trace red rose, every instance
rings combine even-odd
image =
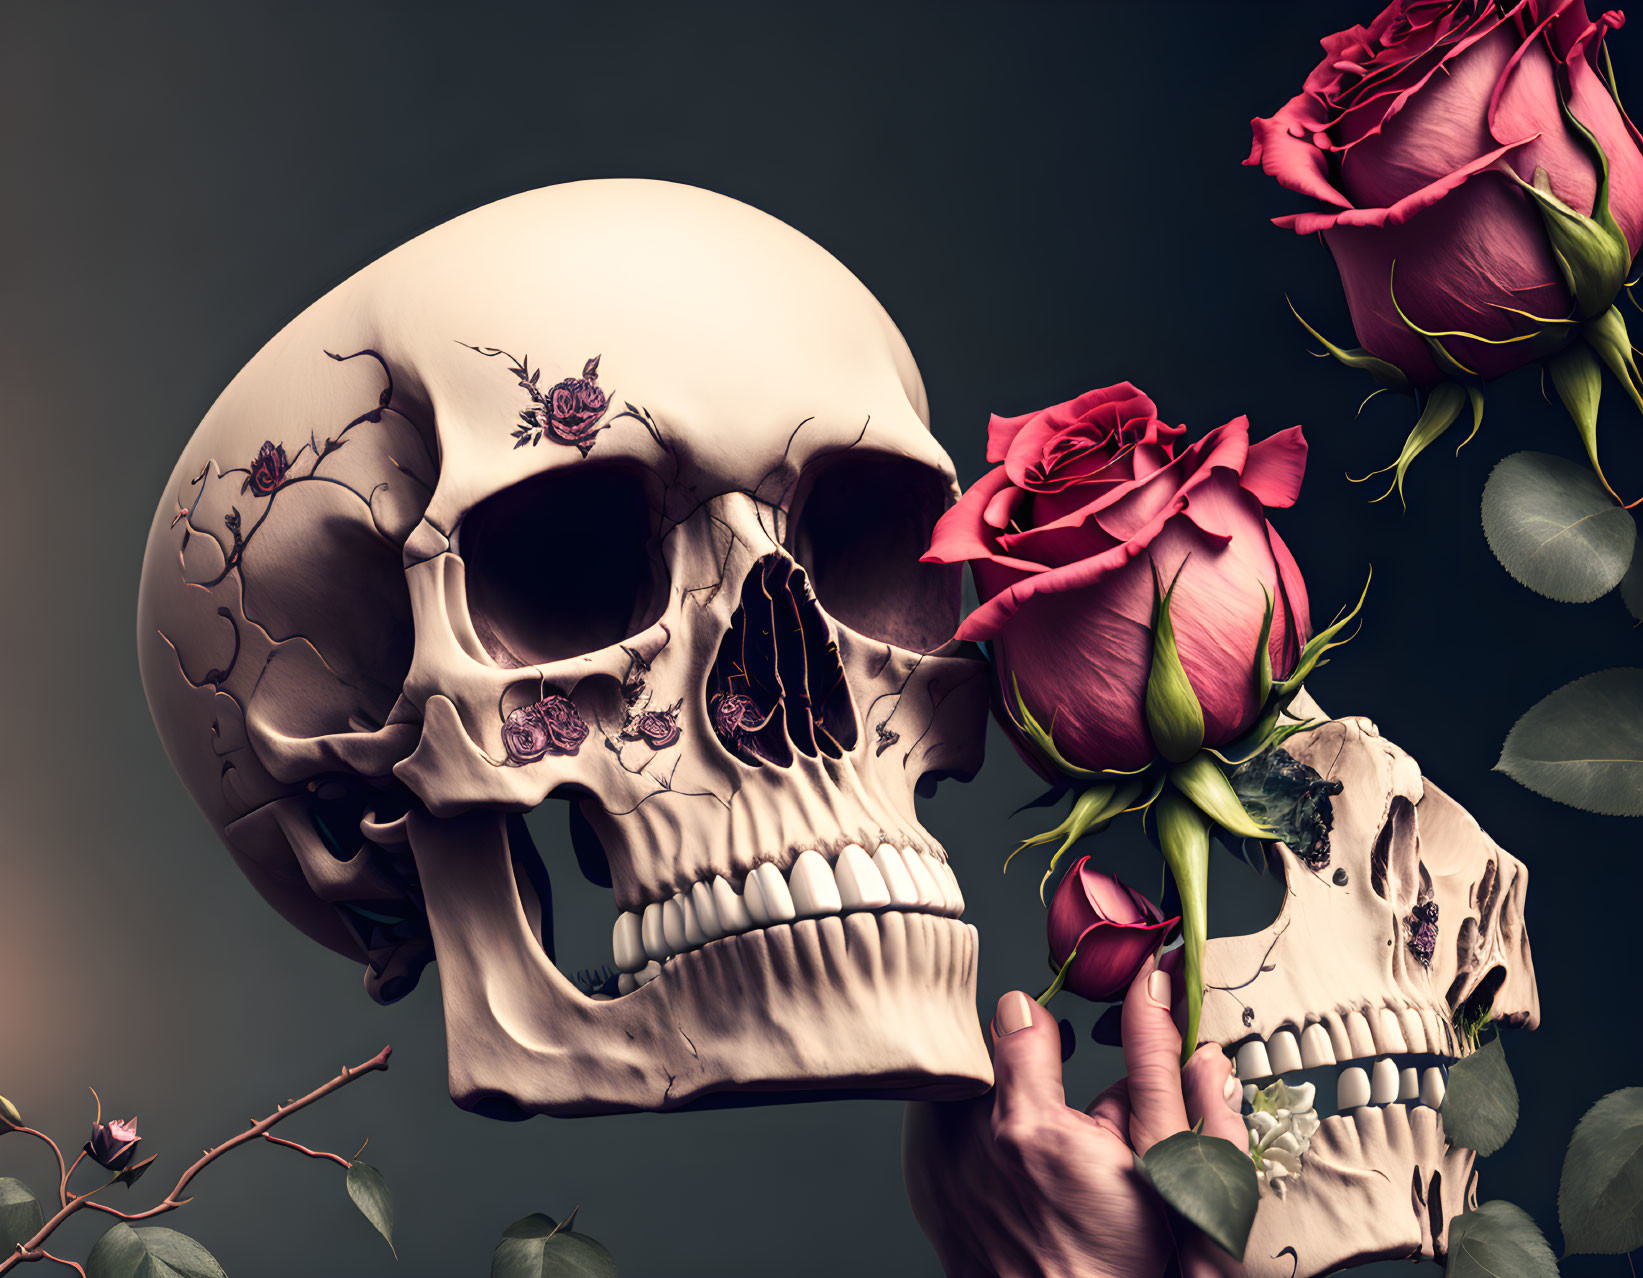
[[[1490,0],[1395,0],[1372,22],[1325,38],[1323,58],[1298,94],[1271,119],[1256,119],[1250,158],[1287,187],[1326,206],[1275,220],[1301,234],[1322,233],[1340,272],[1359,342],[1423,386],[1452,375],[1410,323],[1442,336],[1443,349],[1466,369],[1488,379],[1554,353],[1575,336],[1574,325],[1535,321],[1570,319],[1577,308],[1536,203],[1519,185],[1544,170],[1550,193],[1582,215],[1593,216],[1599,169],[1594,151],[1564,119],[1565,109],[1593,135],[1608,160],[1610,208],[1630,250],[1591,276],[1577,309],[1588,319],[1608,310],[1643,233],[1643,142],[1598,73],[1601,39],[1624,22],[1618,11],[1590,21],[1583,0],[1528,0],[1498,7]]]
[[[1049,906],[1047,925],[1051,961],[1059,970],[1076,948],[1076,957],[1066,973],[1064,988],[1091,1001],[1108,1001],[1120,998],[1149,956],[1168,940],[1181,918],[1166,919],[1154,903],[1112,875],[1091,869],[1084,856],[1064,875]]]
[[[1175,584],[1170,611],[1181,661],[1203,709],[1205,746],[1224,745],[1252,727],[1261,710],[1253,674],[1265,608],[1272,602],[1269,654],[1275,679],[1293,670],[1310,627],[1305,584],[1288,550],[1265,519],[1264,508],[1293,505],[1304,472],[1306,445],[1299,426],[1250,445],[1246,420],[1238,417],[1177,454],[1172,443],[1181,430],[1158,422],[1152,402],[1126,382],[1031,415],[990,421],[988,460],[1000,464],[974,484],[938,523],[926,561],[970,563],[982,603],[960,626],[959,638],[989,641],[1007,695],[1016,681],[1027,705],[1069,761],[1086,769],[1134,770],[1155,759],[1143,703],[1153,648],[1154,579]]]
[[[268,496],[284,482],[288,471],[288,460],[283,446],[266,440],[248,468],[247,478],[242,485],[242,492],[249,490],[260,496]]]

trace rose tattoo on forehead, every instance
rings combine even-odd
[[[584,364],[580,375],[565,376],[544,390],[541,386],[542,367],[532,368],[528,356],[517,358],[499,348],[460,344],[489,358],[502,357],[510,361],[509,370],[531,402],[519,412],[519,422],[511,431],[515,449],[538,445],[544,440],[576,447],[585,458],[592,449],[597,435],[616,419],[604,419],[610,404],[607,392],[598,385],[599,354],[591,357]]]

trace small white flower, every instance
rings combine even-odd
[[[1252,1114],[1246,1117],[1250,1152],[1262,1188],[1282,1197],[1287,1187],[1283,1178],[1299,1175],[1302,1159],[1320,1125],[1314,1104],[1316,1087],[1309,1082],[1292,1087],[1280,1080],[1255,1094]]]

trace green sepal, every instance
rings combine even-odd
[[[1331,342],[1306,321],[1286,296],[1286,301],[1295,317],[1310,334],[1325,347],[1328,354],[1347,367],[1369,372],[1387,388],[1405,390],[1409,384],[1406,375],[1395,365],[1374,355],[1362,348],[1344,349]]]
[[[1047,1007],[1050,1001],[1064,986],[1067,974],[1078,953],[1076,944],[1065,961],[1057,970],[1056,974],[1051,983],[1036,999],[1040,1006]]]
[[[1553,193],[1548,172],[1537,166],[1531,183],[1516,177],[1519,186],[1535,202],[1552,247],[1581,316],[1597,317],[1609,308],[1625,282],[1631,261],[1631,253],[1607,205],[1607,160],[1594,137],[1570,116],[1566,116],[1575,129],[1586,137],[1598,157],[1599,179],[1592,218],[1580,213]]]
[[[1244,809],[1222,766],[1207,751],[1170,770],[1169,777],[1171,785],[1195,805],[1205,816],[1230,833],[1244,838],[1269,839],[1274,838],[1274,832],[1254,821]]]
[[[1100,832],[1115,817],[1129,808],[1143,788],[1139,781],[1119,784],[1100,784],[1092,786],[1079,793],[1068,816],[1054,829],[1026,840],[1006,859],[1005,868],[1017,853],[1028,847],[1063,839],[1060,846],[1054,853],[1039,886],[1042,903],[1047,884],[1067,850],[1088,834]]]
[[[1643,377],[1636,362],[1628,330],[1619,308],[1615,306],[1586,325],[1582,333],[1604,364],[1621,383],[1635,407],[1643,412],[1643,397],[1640,393]]]
[[[1167,761],[1178,763],[1190,758],[1201,749],[1204,737],[1204,720],[1202,707],[1183,666],[1174,635],[1170,612],[1171,598],[1180,572],[1167,590],[1163,590],[1154,565],[1153,649],[1145,696],[1146,719],[1154,746]]]
[[[1451,378],[1465,381],[1479,378],[1477,371],[1463,364],[1440,343],[1444,337],[1458,338],[1488,346],[1507,346],[1544,339],[1569,323],[1568,317],[1538,317],[1523,311],[1513,312],[1535,322],[1535,329],[1502,338],[1493,338],[1465,330],[1432,331],[1421,327],[1402,310],[1395,293],[1395,277],[1396,263],[1395,259],[1389,270],[1389,299],[1400,320],[1413,333],[1423,338],[1438,368]]]
[[[1271,692],[1273,677],[1269,644],[1275,608],[1275,599],[1262,585],[1263,593],[1266,599],[1264,618],[1257,645],[1255,672],[1256,705],[1265,705]]]
[[[1429,390],[1419,418],[1411,431],[1394,463],[1363,477],[1367,479],[1391,469],[1395,472],[1393,483],[1374,500],[1380,501],[1396,492],[1401,503],[1404,499],[1402,487],[1406,473],[1416,457],[1448,430],[1470,399],[1474,412],[1474,433],[1481,420],[1482,396],[1457,382],[1441,382]]]
[[[1599,355],[1591,344],[1580,341],[1545,362],[1545,366],[1582,442],[1594,472],[1612,495],[1615,491],[1605,476],[1600,463],[1597,442],[1597,425],[1602,386],[1602,369]]]
[[[1160,847],[1175,884],[1182,910],[1183,982],[1187,1001],[1181,1060],[1184,1065],[1196,1049],[1203,995],[1203,960],[1207,937],[1207,914],[1209,822],[1197,805],[1174,793],[1165,792],[1154,805],[1157,814]]]
[[[1012,671],[1011,677],[1012,689],[1019,717],[1014,713],[1010,714],[1012,723],[1037,749],[1047,763],[1070,777],[1096,778],[1118,782],[1143,774],[1151,765],[1128,771],[1111,769],[1103,770],[1092,770],[1073,764],[1063,756],[1055,745],[1051,732],[1038,722],[1026,705],[1019,688],[1018,680]]]
[[[1298,733],[1317,726],[1322,720],[1304,720],[1278,725],[1277,720],[1283,709],[1274,703],[1258,722],[1256,729],[1225,751],[1209,747],[1205,747],[1205,753],[1210,754],[1228,768],[1236,768],[1251,761],[1266,750],[1280,746],[1285,741]]]
[[[1554,248],[1563,267],[1581,315],[1594,318],[1609,309],[1624,282],[1631,266],[1632,252],[1624,232],[1613,215],[1609,197],[1609,167],[1605,151],[1596,136],[1574,115],[1567,100],[1561,103],[1565,122],[1583,139],[1593,155],[1597,179],[1590,218],[1580,214],[1551,193],[1549,175],[1538,167],[1527,190],[1535,198]]]
[[[1323,631],[1313,637],[1304,647],[1293,672],[1284,680],[1275,685],[1279,706],[1286,705],[1299,691],[1305,680],[1320,663],[1326,652],[1347,642],[1335,638],[1358,614],[1363,607],[1372,578],[1371,567],[1359,599],[1352,609]]]

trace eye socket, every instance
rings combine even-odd
[[[464,518],[459,534],[469,609],[479,639],[497,662],[512,667],[564,659],[606,648],[645,629],[661,615],[667,592],[666,572],[652,534],[655,521],[644,477],[620,467],[574,465],[530,478],[483,501]]]
[[[961,594],[961,569],[956,566],[920,563],[936,522],[950,502],[947,477],[924,463],[893,455],[851,451],[824,459],[801,483],[790,534],[790,550],[808,572],[819,603],[831,616],[860,634],[918,652],[931,652],[947,642],[957,628]]]

